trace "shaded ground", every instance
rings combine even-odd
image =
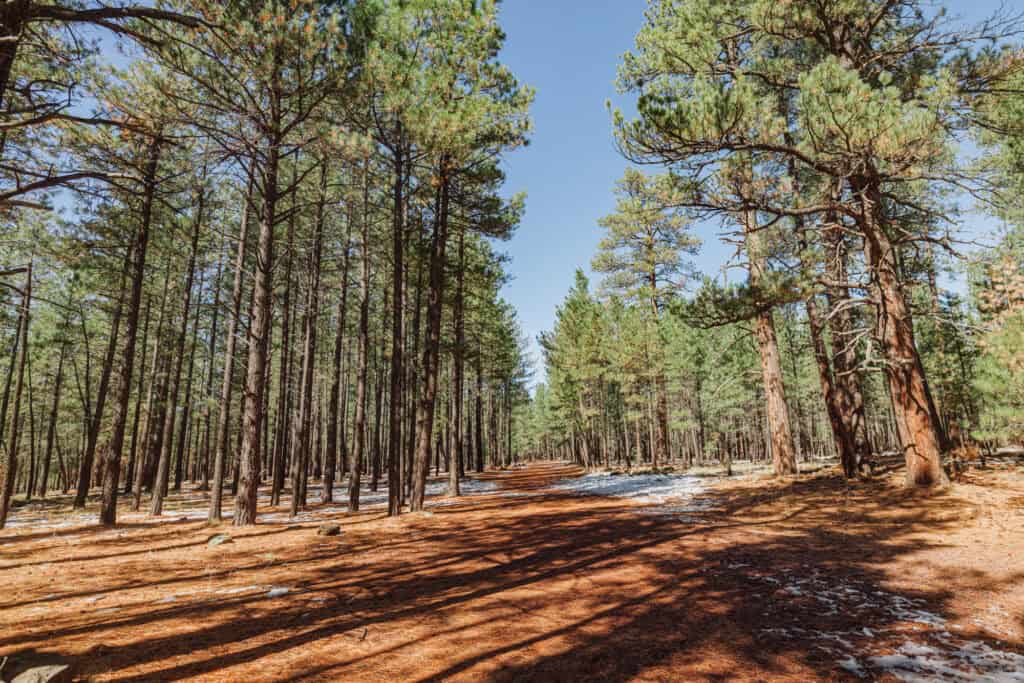
[[[1011,682],[1024,651],[1024,479],[1011,467],[974,473],[952,491],[927,497],[902,491],[887,481],[847,485],[827,476],[781,482],[750,479],[717,483],[697,500],[657,506],[628,499],[587,496],[547,487],[580,471],[558,463],[487,475],[501,490],[479,485],[464,502],[446,501],[426,513],[389,521],[376,509],[351,517],[336,509],[314,510],[299,523],[265,523],[247,530],[227,529],[235,543],[209,548],[210,529],[188,517],[189,500],[178,501],[185,520],[153,523],[133,519],[114,531],[53,519],[0,532],[0,656],[34,649],[73,658],[80,676],[87,680],[348,681],[838,680],[922,676]],[[315,529],[324,520],[341,524],[340,537],[318,537]]]

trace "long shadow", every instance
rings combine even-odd
[[[809,638],[808,634],[835,634],[857,644],[866,625],[878,632],[896,629],[906,619],[885,604],[892,591],[887,567],[905,556],[939,546],[917,534],[926,527],[939,533],[953,522],[935,520],[934,513],[955,503],[942,497],[908,501],[908,495],[871,484],[842,491],[833,480],[817,479],[717,495],[698,525],[672,516],[642,516],[629,504],[557,493],[525,498],[486,498],[433,511],[436,517],[411,518],[400,531],[416,536],[303,552],[283,562],[253,563],[209,575],[210,581],[270,569],[294,576],[287,599],[269,599],[265,594],[203,599],[105,621],[57,625],[48,633],[52,642],[116,630],[140,635],[112,650],[99,649],[82,658],[82,674],[125,680],[174,680],[213,674],[317,646],[391,624],[410,624],[440,613],[460,614],[470,622],[422,633],[384,649],[346,654],[346,648],[289,680],[347,678],[374,657],[413,657],[421,648],[444,648],[477,629],[485,631],[519,613],[527,624],[499,639],[478,642],[462,655],[457,649],[446,665],[422,671],[420,680],[437,681],[460,677],[496,680],[625,680],[635,676],[716,680],[812,674],[822,678],[844,678],[836,663],[843,651],[830,640]],[[578,469],[553,466],[540,474],[514,471],[494,478],[505,487],[526,490]],[[945,615],[954,594],[946,586],[931,586],[905,595],[918,608]],[[827,511],[840,494],[848,498],[849,515]],[[999,587],[980,570],[971,581],[997,591]],[[987,639],[994,648],[1016,649],[1019,643]],[[38,638],[15,635],[0,642],[8,646]],[[567,580],[588,582],[586,591],[565,588]],[[575,600],[582,617],[560,608]]]

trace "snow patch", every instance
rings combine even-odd
[[[887,629],[862,627],[852,631],[816,631],[793,627],[762,629],[764,633],[787,639],[814,641],[814,646],[833,654],[839,667],[860,678],[872,678],[882,674],[910,683],[941,680],[969,683],[1024,683],[1024,656],[1015,652],[996,649],[986,643],[952,635],[947,619],[924,608],[924,601],[864,586],[853,580],[836,578],[813,569],[810,577],[781,574],[776,577],[747,572],[751,580],[762,582],[787,595],[813,599],[819,604],[823,615],[852,615],[864,620],[879,620],[885,624],[913,624],[919,626],[916,640],[906,640],[894,652],[879,654],[878,631]]]
[[[695,476],[650,474],[640,475],[613,475],[605,473],[591,473],[577,478],[569,479],[554,484],[553,488],[582,495],[628,498],[643,503],[660,505],[666,503],[687,501],[704,490],[703,484]],[[692,505],[680,506],[672,506],[671,511],[662,510],[661,514],[674,514],[682,512],[695,512],[705,507],[696,503]]]

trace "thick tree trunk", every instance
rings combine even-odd
[[[106,459],[103,474],[101,507],[99,520],[102,525],[112,525],[116,523],[117,502],[122,452],[130,401],[136,349],[136,343],[153,206],[155,196],[157,171],[162,140],[157,136],[150,143],[145,172],[145,191],[140,222],[131,250],[133,263],[130,294],[126,315],[126,327],[121,359],[122,364],[118,382],[116,402],[114,408],[111,438],[105,453]]]
[[[860,202],[860,225],[864,237],[865,257],[870,270],[877,309],[875,335],[886,357],[886,372],[898,433],[906,463],[906,482],[908,486],[930,487],[949,483],[941,464],[941,440],[933,411],[930,406],[927,384],[914,339],[912,318],[899,275],[895,247],[891,242],[885,228],[886,223],[880,189],[871,179],[855,178],[850,183]]]
[[[236,497],[233,524],[237,526],[255,525],[260,474],[259,447],[266,372],[266,364],[272,309],[274,238],[278,192],[279,139],[276,135],[269,142],[263,174],[263,209],[261,214],[255,273],[253,315],[249,340],[247,373],[243,415],[242,443],[239,458],[238,493]],[[272,105],[280,113],[280,101]]]
[[[411,511],[416,512],[423,509],[433,431],[439,364],[441,324],[442,320],[448,223],[450,181],[446,167],[447,157],[441,159],[441,176],[434,231],[431,242],[427,329],[423,355],[422,395],[417,410],[416,453],[413,465],[413,488],[410,504]]]
[[[32,0],[7,0],[0,11],[0,106],[11,107],[7,94],[18,50],[28,17],[28,13]]]
[[[796,457],[785,393],[778,342],[771,310],[767,308],[758,314],[755,321],[755,333],[758,345],[765,397],[774,472],[778,476],[797,473]],[[767,256],[754,212],[748,210],[743,217],[751,283],[757,285],[767,274]]]

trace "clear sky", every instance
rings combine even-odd
[[[526,217],[513,239],[502,247],[513,259],[509,269],[514,278],[502,294],[516,307],[537,361],[538,380],[542,379],[536,336],[553,325],[555,309],[572,285],[575,270],[581,266],[590,274],[589,264],[601,235],[596,220],[613,209],[612,188],[627,165],[614,148],[610,119],[604,104],[609,99],[626,110],[630,101],[616,97],[614,80],[620,56],[630,49],[643,20],[644,0],[504,0],[501,19],[508,38],[502,59],[523,82],[537,89],[533,113],[535,132],[530,146],[511,155],[506,165],[509,192],[528,191]],[[697,231],[706,243],[696,263],[706,273],[716,272],[731,253],[717,241],[714,228]],[[974,22],[1000,8],[1000,0],[952,0],[945,4],[953,14]],[[1005,5],[1012,8],[1023,0],[1007,0]]]

